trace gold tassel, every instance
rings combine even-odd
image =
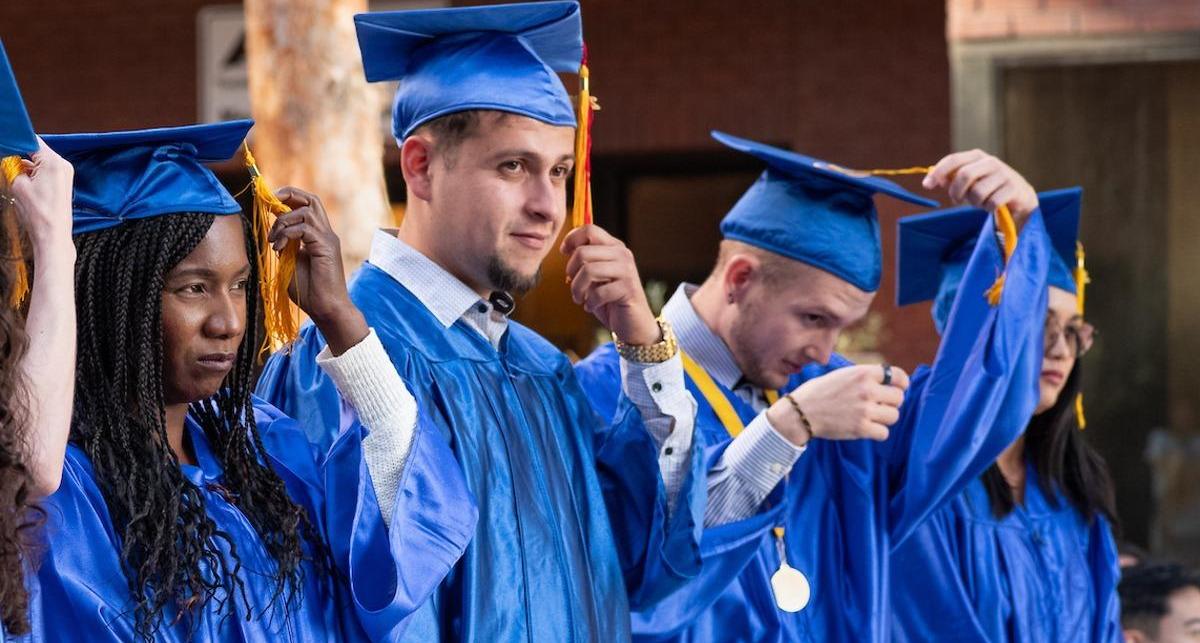
[[[1016,247],[1017,239],[1017,233],[1014,219],[1006,205],[1001,205],[994,214],[996,224],[1003,238],[1004,248],[1004,262],[1006,267]],[[933,170],[933,166],[916,166],[907,168],[893,169],[851,170],[828,162],[824,167],[852,176],[860,178],[867,176],[890,176],[927,174]],[[985,294],[990,305],[995,306],[999,304],[1005,281],[1005,274],[1002,272]]]
[[[1085,251],[1082,243],[1077,240],[1076,247],[1076,266],[1073,274],[1077,292],[1077,312],[1082,318],[1085,308],[1085,287],[1091,281],[1090,276],[1085,267]],[[1079,429],[1083,431],[1086,427],[1086,421],[1084,413],[1083,393],[1078,393],[1075,402],[1075,412]]]
[[[3,214],[4,218],[5,232],[9,239],[9,255],[6,259],[14,263],[12,290],[9,295],[8,303],[11,308],[16,309],[20,308],[28,294],[30,289],[29,276],[21,239],[21,231],[17,221],[15,212],[7,208]],[[0,160],[0,170],[4,174],[5,185],[11,186],[13,182],[24,170],[21,158],[17,156],[8,156]]]
[[[590,186],[590,172],[591,128],[594,112],[600,109],[596,100],[590,93],[589,71],[585,45],[583,59],[579,70],[580,90],[577,101],[577,127],[575,145],[576,170],[574,176],[574,200],[572,206],[571,224],[573,228],[592,223],[592,198]]]
[[[1075,401],[1075,411],[1078,427],[1081,431],[1086,428],[1087,424],[1084,414],[1084,410],[1083,393],[1081,392],[1077,394]]]
[[[257,248],[260,290],[262,296],[265,331],[265,338],[260,350],[260,356],[277,350],[298,338],[299,326],[299,312],[288,296],[288,288],[295,275],[298,241],[292,240],[281,252],[276,253],[268,240],[269,232],[277,217],[291,211],[290,207],[280,201],[266,183],[249,148],[245,145],[245,166],[250,171],[253,206],[252,223]]]
[[[1076,284],[1077,292],[1077,311],[1080,316],[1084,316],[1085,304],[1085,289],[1087,284],[1091,282],[1090,276],[1085,267],[1085,254],[1083,244],[1077,240],[1076,249],[1076,257],[1077,263],[1074,272],[1074,280]]]

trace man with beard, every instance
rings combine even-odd
[[[399,229],[378,231],[367,264],[355,275],[349,290],[422,408],[449,440],[479,506],[480,518],[474,540],[459,565],[410,626],[409,640],[552,641],[627,641],[630,605],[648,604],[699,570],[698,542],[704,493],[701,459],[692,438],[695,403],[684,389],[682,367],[670,326],[655,319],[646,300],[631,253],[615,238],[592,224],[570,231],[562,245],[575,299],[621,340],[622,410],[610,424],[597,421],[565,355],[531,330],[509,320],[515,294],[531,289],[566,220],[567,182],[584,160],[575,158],[576,114],[557,73],[578,70],[583,52],[579,8],[575,1],[361,14],[356,19],[367,80],[401,80],[392,116],[407,192],[406,216]],[[259,393],[316,431],[309,439],[324,446],[354,415],[314,362],[325,341],[311,325],[294,346],[270,359],[259,385]],[[362,448],[373,477],[403,476],[407,443]]]

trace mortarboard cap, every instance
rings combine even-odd
[[[221,214],[241,213],[240,205],[204,163],[224,161],[234,156],[253,124],[249,119],[212,124],[100,133],[49,135],[43,137],[48,146],[72,163],[75,169],[73,208],[73,233],[77,235],[114,227],[127,221],[182,212]]]
[[[714,131],[712,137],[729,147],[756,157],[767,163],[767,169],[730,210],[721,223],[722,237],[753,245],[824,270],[869,293],[878,289],[881,277],[880,233],[873,197],[878,192],[915,204],[933,207],[938,203],[909,192],[890,180],[853,171],[806,156]]]
[[[934,322],[940,332],[950,312],[966,264],[971,255],[983,225],[990,215],[982,209],[964,206],[903,218],[899,223],[897,259],[898,263],[897,304],[901,306],[932,299]],[[1068,266],[1075,263],[1082,189],[1078,187],[1039,192],[1039,207],[1054,251],[1049,260],[1048,284],[1073,293],[1077,292],[1076,275]]]
[[[495,110],[524,115],[555,126],[576,126],[576,118],[571,100],[556,72],[578,72],[583,55],[582,32],[579,4],[568,1],[366,13],[354,16],[367,81],[400,80],[393,106],[393,134],[401,141],[422,124],[446,114],[476,109]]]
[[[37,151],[39,146],[31,123],[2,43],[0,43],[0,158],[14,155],[27,156]]]

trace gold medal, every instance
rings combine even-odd
[[[783,538],[784,530],[781,526],[774,529],[780,560],[780,568],[772,575],[771,583],[777,606],[783,611],[791,613],[798,612],[804,609],[810,601],[811,593],[811,588],[807,578],[804,574],[787,563],[785,547]]]

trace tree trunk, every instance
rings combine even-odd
[[[366,11],[366,0],[245,0],[246,36],[250,97],[255,124],[252,146],[260,168],[272,186],[292,185],[319,195],[340,238],[348,271],[366,259],[374,229],[386,225],[391,218],[382,167],[381,93],[368,85],[364,77],[352,19],[353,14]]]

